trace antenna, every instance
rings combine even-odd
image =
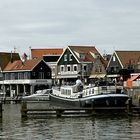
[[[103,53],[104,51],[104,55],[106,55],[106,50],[104,49]]]
[[[16,47],[14,45],[14,53],[16,53]]]
[[[10,62],[13,63],[13,55],[11,50]]]
[[[31,46],[29,46],[29,59],[31,59]]]

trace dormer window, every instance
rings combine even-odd
[[[80,59],[85,59],[85,54],[80,54]]]
[[[65,54],[64,57],[64,61],[67,61],[67,54]]]

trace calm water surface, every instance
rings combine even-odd
[[[57,118],[35,119],[29,119],[25,120],[21,119],[20,112],[20,104],[5,104],[3,107],[4,111],[3,112],[3,119],[0,120],[0,140],[140,140],[140,117],[129,117],[125,114],[110,113],[106,114],[105,113],[99,114],[98,114],[94,117],[85,117],[75,118],[71,117],[67,118]]]

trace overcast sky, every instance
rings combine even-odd
[[[100,53],[111,53],[115,50],[140,50],[140,0],[0,0],[0,51],[13,51],[15,46],[17,48],[16,51],[20,53],[29,52],[29,45],[32,48],[51,48],[49,47],[61,48],[65,47],[69,45],[95,45]]]

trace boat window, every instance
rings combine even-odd
[[[61,94],[66,95],[71,95],[71,90],[65,89],[61,89]]]

